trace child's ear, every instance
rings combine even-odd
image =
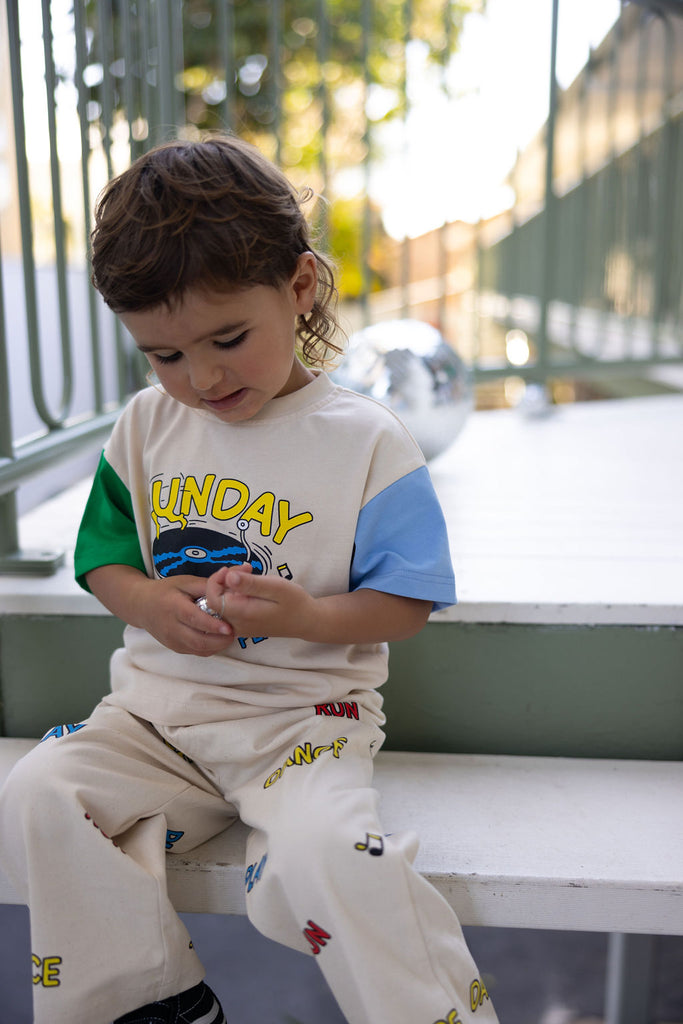
[[[297,314],[305,314],[311,311],[315,301],[317,290],[317,264],[313,252],[305,252],[299,256],[296,269],[291,280],[295,301],[295,310]]]

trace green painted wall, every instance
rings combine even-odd
[[[391,645],[390,680],[383,689],[388,720],[388,746],[397,749],[513,754],[683,759],[683,627],[595,627],[430,623],[418,637]],[[53,725],[82,720],[108,688],[108,663],[111,652],[120,642],[122,623],[109,617],[49,617],[9,616],[0,618],[0,692],[3,729],[8,736],[40,736]]]
[[[109,616],[0,616],[0,720],[4,733],[11,736],[40,737],[53,725],[79,721],[86,717],[95,704],[109,689],[109,659],[113,650],[120,645],[123,623]]]
[[[391,745],[398,749],[563,756],[683,759],[683,627],[484,625],[430,623],[418,637],[392,645],[389,682],[384,690]]]

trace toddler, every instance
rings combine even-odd
[[[380,687],[387,675],[387,643],[420,631],[432,610],[455,602],[445,525],[421,451],[389,409],[334,384],[324,369],[337,351],[332,265],[314,246],[301,206],[304,199],[257,150],[236,138],[217,136],[198,142],[175,142],[152,149],[106,187],[98,203],[92,241],[93,282],[150,363],[156,381],[129,401],[103,452],[82,521],[75,555],[77,580],[127,624],[122,647],[111,658],[111,690],[85,722],[52,731],[14,769],[0,797],[0,858],[30,907],[33,951],[35,1024],[222,1024],[226,1019],[166,890],[165,857],[200,844],[240,817],[249,827],[245,887],[249,919],[265,935],[316,958],[349,1024],[492,1024],[497,1017],[447,902],[412,867],[418,842],[413,834],[383,835],[371,763],[384,738]]]

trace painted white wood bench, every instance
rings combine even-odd
[[[645,934],[683,934],[683,763],[387,752],[377,754],[375,782],[381,795],[383,824],[388,832],[415,829],[421,840],[416,866],[449,902],[463,924]],[[244,914],[245,827],[239,823],[191,852],[168,855],[168,892],[179,911]],[[36,741],[5,738],[0,739],[0,785],[17,759]],[[0,903],[20,903],[8,879],[0,872]]]

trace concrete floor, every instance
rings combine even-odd
[[[604,1003],[604,981],[607,943],[604,934],[529,931],[514,929],[467,929],[468,942],[493,999],[502,1024],[594,1024],[602,1018]],[[243,918],[206,915],[182,915],[207,970],[207,980],[222,1002],[229,1024],[345,1024],[313,958],[291,951],[264,938]],[[1,906],[0,911],[0,1024],[32,1024],[28,912],[25,907]],[[657,942],[650,1024],[683,1024],[683,937],[662,937]]]

